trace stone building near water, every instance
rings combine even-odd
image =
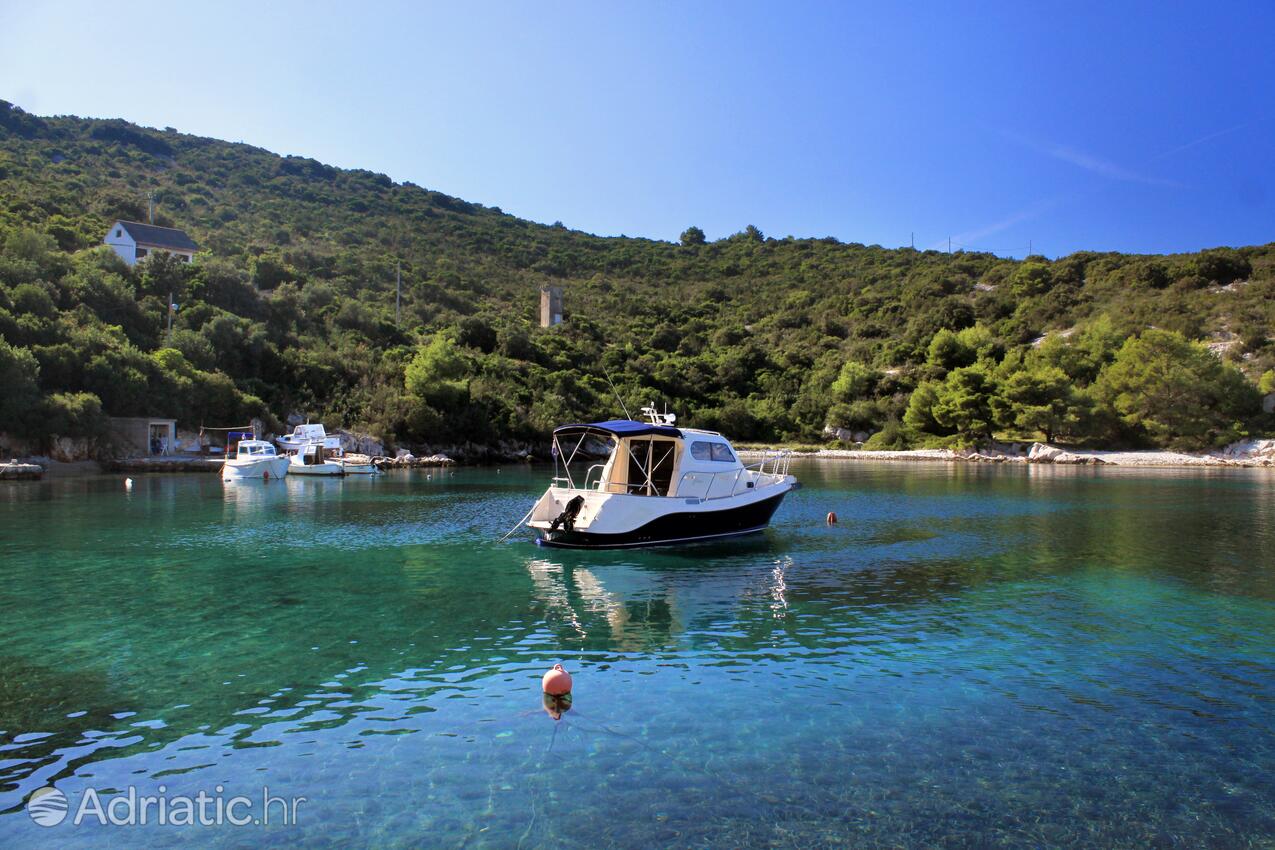
[[[172,455],[176,453],[176,419],[140,417],[110,417],[110,428],[111,436],[117,447],[132,456]]]

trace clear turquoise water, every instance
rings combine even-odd
[[[644,552],[561,553],[520,542],[494,543],[546,484],[544,470],[458,470],[452,475],[398,473],[371,480],[222,483],[213,476],[141,477],[127,493],[119,476],[0,484],[0,847],[162,846],[453,847],[1275,847],[1275,476],[1263,471],[1165,472],[806,463],[795,470],[807,485],[783,505],[770,531],[746,542]],[[294,826],[36,826],[22,808],[31,791],[52,783],[76,804],[87,789],[194,795],[199,791],[307,797]],[[575,674],[574,708],[557,724],[542,710],[538,676],[559,660]]]

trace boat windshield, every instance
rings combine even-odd
[[[654,434],[632,437],[621,437],[604,430],[583,426],[579,429],[559,429],[554,436],[555,482],[570,489],[601,490],[609,493],[648,496],[670,496],[674,486],[674,475],[679,455],[680,439]]]
[[[555,462],[554,482],[562,482],[572,489],[586,488],[597,483],[602,466],[614,451],[618,443],[615,436],[605,431],[590,428],[586,426],[579,429],[559,430],[553,436],[552,454]]]

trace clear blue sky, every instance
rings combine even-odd
[[[1275,241],[1275,4],[1265,3],[724,3],[229,3],[71,3],[0,0],[0,95],[35,113],[121,118],[378,171],[531,219],[599,233],[674,239],[691,223],[718,239],[754,223],[768,235],[826,236],[884,246],[961,246],[1021,257],[1028,245],[1052,257],[1080,249],[1164,252]]]

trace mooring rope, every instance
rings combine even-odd
[[[536,506],[534,504],[526,515],[497,542],[502,543],[526,523],[534,511]]]

